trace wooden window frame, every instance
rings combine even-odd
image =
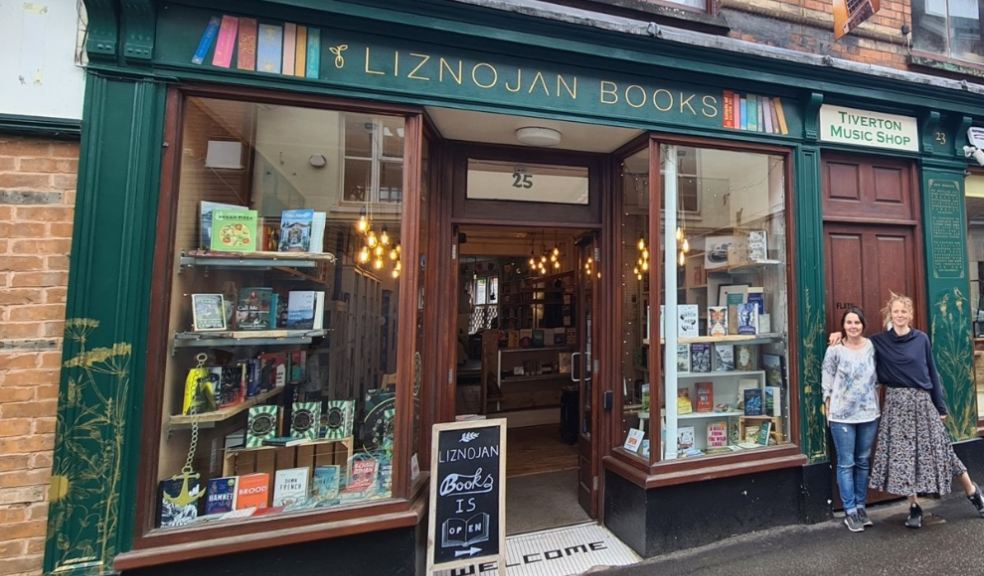
[[[309,511],[263,516],[243,521],[164,529],[156,528],[157,478],[160,454],[164,385],[157,378],[147,378],[143,389],[144,400],[139,465],[135,492],[136,504],[132,550],[118,555],[113,565],[116,571],[376,531],[419,525],[426,513],[425,501],[429,475],[425,470],[412,482],[410,476],[410,436],[413,427],[411,378],[413,374],[413,354],[415,322],[418,273],[416,266],[406,266],[401,276],[398,309],[401,319],[397,340],[397,409],[391,498],[360,503],[335,509]],[[179,196],[178,184],[185,102],[193,97],[352,112],[402,116],[405,120],[402,229],[404,250],[409,254],[417,253],[420,188],[420,145],[426,129],[423,109],[416,107],[363,102],[290,92],[200,84],[172,86],[167,93],[155,249],[149,314],[146,365],[148,374],[163,374],[169,348],[171,276],[176,257],[174,244]],[[434,413],[433,407],[423,406],[421,430],[429,430]],[[431,266],[428,283],[435,272]]]
[[[787,338],[786,358],[789,380],[789,443],[742,453],[665,461],[656,460],[662,452],[659,434],[652,440],[649,461],[628,453],[618,444],[623,435],[620,426],[623,400],[620,394],[615,395],[608,453],[602,460],[606,468],[643,488],[648,489],[801,466],[808,462],[800,447],[798,372],[798,349],[795,342]],[[783,157],[786,183],[784,192],[786,235],[786,254],[785,269],[789,298],[786,305],[789,319],[787,334],[797,334],[797,317],[795,258],[795,208],[793,150],[787,147],[652,132],[645,136],[645,141],[635,140],[613,154],[616,161],[648,147],[650,158],[649,192],[650,196],[649,227],[653,254],[658,254],[662,250],[661,211],[652,207],[661,205],[662,188],[660,144],[766,154]],[[651,408],[659,404],[662,390],[653,384],[662,380],[662,346],[649,346],[648,365],[655,368],[650,372]],[[613,241],[612,274],[618,277],[623,256],[621,242]],[[663,262],[657,262],[649,270],[651,286],[661,286],[663,279]],[[618,186],[614,201],[614,215],[621,214],[624,191]],[[609,376],[612,382],[621,381],[620,367],[612,361]],[[623,322],[621,306],[614,306],[613,326],[621,326]],[[623,300],[621,283],[615,283],[613,297],[616,303]]]

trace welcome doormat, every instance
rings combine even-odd
[[[640,562],[639,556],[601,525],[592,523],[517,535],[507,537],[507,576],[564,576],[581,574],[595,567],[620,566]],[[462,568],[435,572],[440,576],[498,576],[496,562],[487,562]]]

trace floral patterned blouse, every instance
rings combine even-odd
[[[878,418],[880,414],[877,396],[874,348],[870,340],[865,340],[865,345],[858,349],[852,349],[842,345],[828,347],[822,367],[822,387],[824,403],[830,398],[830,409],[827,416],[829,421],[848,423],[858,423],[869,422]]]

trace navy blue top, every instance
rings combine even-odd
[[[913,328],[907,334],[900,336],[892,329],[875,334],[870,338],[876,349],[876,365],[878,382],[888,387],[923,389],[931,393],[932,401],[940,415],[946,415],[947,411],[928,336],[923,332]]]

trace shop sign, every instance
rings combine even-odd
[[[824,105],[820,108],[821,141],[879,148],[919,152],[918,127],[916,118],[836,106]]]
[[[510,57],[496,53],[461,49],[417,40],[374,35],[360,31],[338,30],[299,23],[260,21],[205,10],[172,5],[160,14],[157,37],[169,39],[154,50],[157,63],[166,67],[227,76],[232,73],[253,79],[282,80],[308,85],[368,91],[384,99],[409,99],[436,105],[467,102],[477,106],[496,106],[646,124],[664,124],[759,133],[794,138],[802,134],[802,123],[794,104],[777,96],[735,91],[727,87],[713,88],[604,69],[573,66],[552,61]]]

